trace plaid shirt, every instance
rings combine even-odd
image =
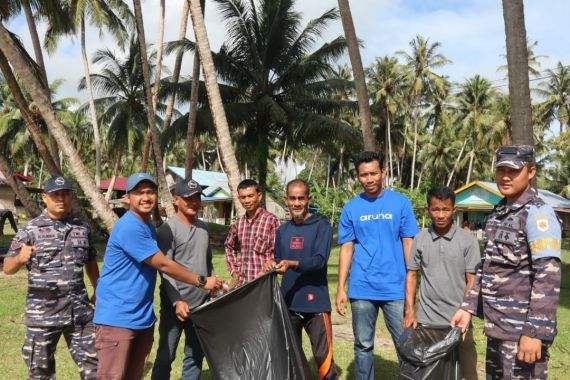
[[[263,264],[267,261],[274,258],[275,236],[280,223],[276,216],[262,208],[261,208],[253,218],[248,219],[246,214],[239,218],[231,227],[225,242],[226,259],[228,271],[232,277],[240,276],[239,285],[252,281],[259,272],[263,270]]]

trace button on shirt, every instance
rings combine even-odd
[[[263,270],[263,264],[267,261],[274,258],[275,236],[280,223],[276,216],[262,208],[253,218],[248,219],[246,214],[239,218],[231,227],[225,242],[226,257],[228,272],[233,276],[237,273],[242,274],[239,285],[252,281],[259,272]]]
[[[45,210],[41,215],[29,222],[18,231],[6,256],[11,257],[18,255],[23,245],[33,245],[37,247],[27,266],[28,270],[28,291],[26,303],[25,325],[32,327],[64,326],[74,324],[81,324],[91,321],[93,316],[93,308],[89,301],[84,281],[83,267],[87,262],[96,258],[96,251],[91,242],[90,229],[81,220],[74,217],[69,217],[63,220],[52,220]]]
[[[474,273],[476,267],[481,261],[481,257],[478,243],[474,236],[467,232],[459,229],[454,224],[445,235],[440,235],[432,228],[423,231],[414,238],[407,270],[421,270],[420,291],[420,297],[417,312],[417,321],[423,324],[437,326],[448,326],[452,316],[462,303],[466,282],[465,273]]]

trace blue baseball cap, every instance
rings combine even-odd
[[[61,190],[66,190],[73,191],[72,182],[68,179],[62,176],[53,176],[46,181],[44,185],[44,193],[49,193]]]
[[[144,181],[150,182],[152,184],[156,187],[158,187],[158,186],[154,178],[150,174],[140,172],[142,173],[136,173],[130,176],[127,181],[126,192],[128,193],[134,189],[138,184]]]

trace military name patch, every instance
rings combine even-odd
[[[495,236],[495,241],[501,242],[501,243],[514,245],[516,243],[517,235],[515,231],[499,228],[496,233]]]

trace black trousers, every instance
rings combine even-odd
[[[311,342],[312,350],[319,372],[319,379],[331,380],[339,378],[333,358],[332,331],[332,326],[330,312],[316,313],[298,313],[290,311],[289,313],[294,332],[300,345],[302,341],[302,330],[304,329],[307,333]]]
[[[15,232],[19,231],[18,230],[16,222],[12,212],[9,210],[0,210],[0,235],[3,235],[4,226],[7,219],[9,221],[11,226],[14,231]]]

